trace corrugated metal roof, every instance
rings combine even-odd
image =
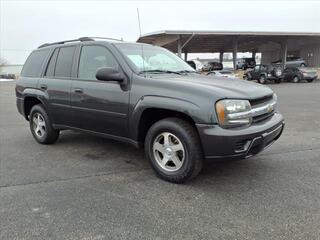
[[[296,32],[274,31],[219,31],[193,30],[195,31],[189,30],[162,30],[158,31],[144,34],[138,39],[139,42],[139,39],[151,36],[160,35],[177,35],[182,34],[182,35],[186,34],[207,35],[246,35],[267,36],[320,36],[320,32]]]
[[[240,52],[253,51],[251,50],[259,51],[275,49],[276,50],[280,49],[280,45],[284,40],[288,40],[288,50],[297,49],[306,44],[315,43],[320,43],[320,32],[289,32],[267,31],[203,31],[195,30],[197,31],[181,30],[164,30],[145,34],[140,37],[137,42],[147,43],[162,46],[174,52],[177,52],[177,42],[179,38],[184,49],[182,50],[191,53],[224,52],[232,52],[234,40],[236,39],[238,43],[238,51]]]

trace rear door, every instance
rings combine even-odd
[[[79,128],[96,132],[120,136],[126,137],[128,134],[128,113],[129,91],[123,89],[118,82],[106,81],[98,81],[95,76],[98,69],[102,67],[110,67],[118,69],[119,71],[123,71],[117,60],[109,49],[104,45],[83,45],[79,50],[78,66],[77,77],[72,80],[71,102],[74,116],[76,120],[75,123],[76,127]]]
[[[65,125],[69,126],[72,122],[72,118],[70,100],[71,76],[73,61],[76,46],[67,46],[54,49],[52,54],[43,77],[40,81],[39,86],[46,94],[48,99],[49,113],[52,118],[54,124]]]

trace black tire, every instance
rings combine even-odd
[[[299,66],[302,67],[306,67],[306,64],[303,63]]]
[[[38,143],[43,144],[51,144],[57,141],[57,140],[59,136],[59,130],[57,130],[52,127],[52,123],[45,110],[43,106],[44,105],[39,104],[34,106],[33,106],[30,112],[29,121],[30,129],[33,136]],[[39,126],[39,120],[37,125],[36,122],[40,118],[43,125],[43,121],[45,125],[37,128],[38,124]]]
[[[295,83],[299,83],[300,81],[300,80],[299,76],[295,76],[292,78],[292,82]]]
[[[307,79],[307,82],[310,83],[314,81],[316,79],[314,78],[312,79]]]
[[[176,118],[168,118],[161,120],[152,125],[147,134],[145,140],[145,152],[146,156],[150,162],[152,167],[158,176],[163,179],[170,182],[175,183],[183,183],[197,176],[201,170],[203,165],[203,157],[202,150],[199,137],[194,126],[192,126],[189,122]],[[175,171],[168,171],[158,163],[156,153],[155,155],[154,145],[159,137],[162,133],[169,133],[178,138],[178,139],[182,144],[184,148],[184,160],[181,165],[179,169]]]
[[[259,83],[262,84],[266,84],[266,80],[267,80],[265,75],[261,75],[258,80]]]

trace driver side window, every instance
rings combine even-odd
[[[118,63],[109,50],[102,46],[83,46],[81,50],[80,58],[79,62],[78,77],[80,79],[92,80],[96,80],[95,76],[98,69],[104,67],[118,68]]]

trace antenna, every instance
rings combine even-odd
[[[139,8],[137,8],[137,12],[138,22],[139,28],[139,32],[140,38],[142,34],[141,33],[141,26],[140,19]]]
[[[144,73],[144,77],[146,77],[145,67],[144,60],[145,62],[144,56],[143,45],[141,42],[141,49],[142,61],[142,65]],[[140,19],[139,8],[137,8],[138,26],[139,24],[139,35],[140,39],[142,35],[141,32],[141,26]]]

